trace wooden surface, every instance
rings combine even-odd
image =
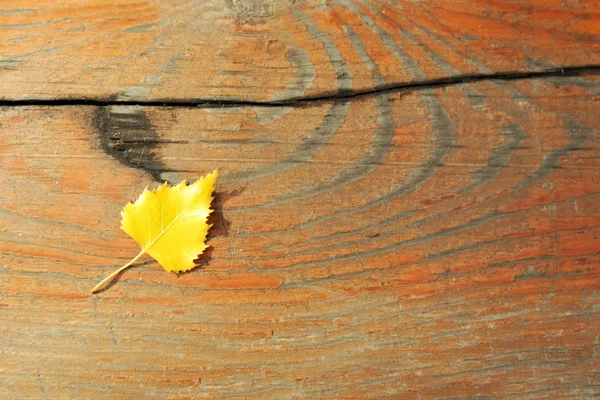
[[[540,71],[561,67],[600,64],[600,25],[598,21],[600,10],[597,0],[570,1],[567,5],[557,0],[472,0],[426,0],[422,1],[360,0],[167,0],[2,0],[0,5],[0,81],[3,85],[0,99],[37,99],[76,98],[145,100],[180,99],[215,99],[272,101],[378,88],[386,84],[420,82],[435,78],[463,76],[468,74]],[[374,64],[365,61],[365,51]],[[357,49],[359,41],[366,51]]]
[[[600,396],[600,293],[599,7],[598,2],[518,1],[241,1],[59,1],[0,1],[0,398],[147,399],[243,398],[388,398],[392,399],[475,398],[594,398]],[[221,167],[208,252],[200,258],[200,268],[181,276],[167,274],[149,257],[122,275],[116,284],[96,296],[88,293],[97,282],[138,253],[137,244],[119,229],[121,208],[148,185],[194,179]]]

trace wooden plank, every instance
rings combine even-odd
[[[598,76],[487,82],[364,97],[350,101],[319,102],[302,108],[264,107],[195,108],[133,107],[7,107],[0,109],[0,334],[0,398],[135,398],[154,399],[231,398],[451,398],[481,395],[527,399],[552,398],[590,398],[600,395],[597,372],[600,368],[598,337],[600,266],[600,181],[598,127]],[[137,253],[136,244],[119,230],[120,208],[157,179],[194,179],[216,167],[222,167],[210,251],[202,268],[180,277],[167,274],[151,259],[126,272],[115,286],[95,297],[88,292],[99,280]]]
[[[190,1],[128,0],[103,1],[99,0],[3,0],[0,4],[0,99],[89,99],[142,101],[155,100],[228,100],[273,101],[331,95],[379,88],[386,85],[419,82],[462,75],[544,71],[548,69],[600,65],[600,23],[600,3],[596,1],[518,0],[483,1],[451,0],[400,1],[366,0],[275,0],[196,0]]]

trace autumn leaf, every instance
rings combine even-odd
[[[129,262],[114,272],[92,289],[92,293],[99,291],[108,285],[116,275],[133,264],[144,254],[150,254],[166,271],[178,273],[188,271],[195,267],[194,260],[208,247],[205,243],[206,236],[211,225],[207,224],[207,218],[212,211],[209,207],[213,199],[214,184],[219,172],[215,171],[189,185],[184,181],[173,187],[166,183],[154,190],[150,191],[146,188],[134,203],[128,203],[121,212],[122,216],[121,229],[134,239],[141,247],[140,253]]]

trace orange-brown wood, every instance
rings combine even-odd
[[[264,113],[277,113],[279,108],[49,107],[4,107],[0,114],[1,190],[0,282],[2,326],[0,392],[4,398],[252,398],[446,398],[482,395],[523,398],[589,398],[598,395],[598,290],[600,283],[600,171],[599,166],[597,76],[454,85],[441,89],[371,96],[343,103],[324,102],[290,110],[272,123],[262,121]],[[167,274],[151,258],[123,274],[118,283],[98,296],[88,292],[104,276],[136,254],[138,246],[119,229],[120,209],[156,179],[194,179],[215,167],[222,168],[209,254],[201,259],[204,266],[180,277]]]
[[[0,6],[0,99],[66,99],[81,98],[134,100],[171,99],[214,99],[272,101],[372,89],[387,84],[409,83],[462,75],[533,71],[571,66],[600,65],[600,3],[594,0],[563,2],[555,0],[500,0],[429,0],[423,1],[401,0],[195,0],[191,1],[137,0],[2,0]]]
[[[485,398],[592,398],[600,396],[599,298],[600,280],[600,74],[600,6],[597,1],[331,0],[118,0],[0,1],[0,398],[157,399],[240,398],[422,399]],[[137,244],[119,229],[121,208],[148,186],[197,178],[220,167],[208,249],[193,272],[176,277],[147,256],[97,296],[88,293],[100,280],[138,254]]]

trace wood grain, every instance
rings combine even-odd
[[[302,107],[50,107],[5,107],[0,109],[0,335],[0,398],[139,398],[150,399],[247,398],[592,398],[600,395],[598,335],[600,268],[599,76],[582,77],[494,81],[380,94],[348,100],[322,101]],[[136,244],[119,230],[120,208],[157,180],[194,179],[217,167],[222,169],[209,252],[202,267],[180,277],[167,274],[150,258],[124,274],[118,283],[97,297],[88,293],[98,280],[137,254]],[[360,66],[376,80],[387,78],[370,57]],[[371,51],[356,40],[364,27],[353,27],[356,52]]]
[[[392,84],[423,82],[437,78],[458,77],[466,75],[542,71],[555,68],[600,65],[600,4],[593,0],[562,2],[555,0],[516,1],[414,0],[190,0],[186,1],[132,0],[103,1],[99,0],[3,0],[0,4],[0,99],[90,99],[143,101],[154,100],[190,100],[275,101],[333,95],[380,88]]]
[[[111,0],[4,0],[0,2],[0,394],[0,399],[63,398],[68,399],[327,398],[337,399],[576,398],[599,398],[600,176],[599,126],[600,66],[600,5],[597,1],[435,0]],[[96,297],[88,293],[98,281],[138,253],[137,244],[119,230],[120,210],[148,185],[196,178],[221,167],[208,250],[199,260],[199,268],[183,276],[168,275],[149,257],[122,275],[116,284]]]

